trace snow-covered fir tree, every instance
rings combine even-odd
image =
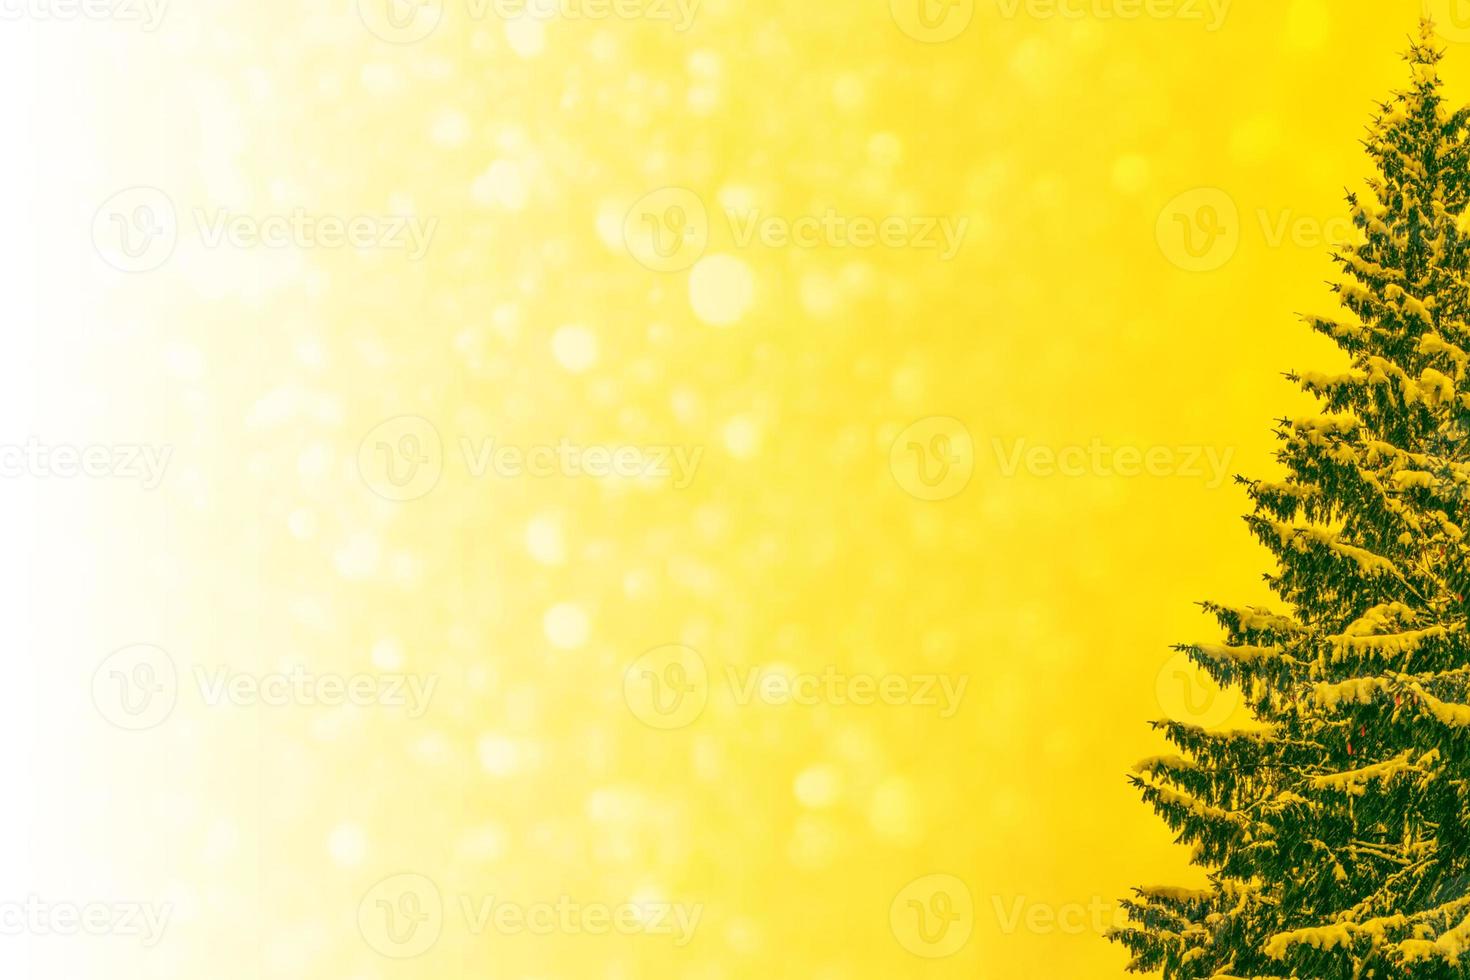
[[[1157,723],[1179,754],[1142,762],[1134,782],[1209,875],[1205,889],[1143,888],[1126,903],[1130,924],[1113,935],[1133,953],[1131,969],[1172,978],[1470,978],[1470,529],[1470,156],[1467,152],[1467,111],[1447,108],[1437,70],[1442,54],[1427,23],[1408,54],[1412,84],[1381,107],[1364,143],[1377,168],[1367,194],[1348,197],[1359,240],[1336,254],[1342,277],[1334,286],[1346,314],[1308,320],[1350,356],[1350,371],[1292,376],[1321,400],[1321,414],[1279,423],[1281,481],[1245,481],[1254,505],[1248,526],[1277,558],[1277,573],[1267,576],[1281,609],[1205,605],[1227,633],[1223,644],[1183,647],[1218,683],[1239,689],[1259,725],[1215,732],[1175,722]]]

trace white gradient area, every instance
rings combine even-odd
[[[5,624],[4,683],[0,683],[0,846],[0,903],[21,898],[34,876],[31,843],[33,824],[42,818],[35,792],[38,772],[47,762],[37,709],[37,685],[30,564],[35,534],[35,486],[24,480],[0,479],[0,623]],[[35,230],[36,164],[33,125],[36,104],[34,27],[23,23],[6,23],[0,33],[0,112],[0,186],[7,188],[7,218],[0,226],[0,428],[0,439],[23,438],[34,423],[35,385],[33,354],[37,325]],[[34,977],[31,936],[14,934],[8,926],[0,937],[0,977]]]

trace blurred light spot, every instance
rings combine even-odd
[[[734,256],[720,254],[702,258],[690,272],[688,288],[691,305],[697,318],[709,325],[723,327],[735,324],[744,316],[753,302],[755,286],[753,273],[746,262]]]
[[[686,97],[687,103],[692,111],[701,115],[707,115],[717,106],[720,99],[720,78],[722,74],[722,64],[718,53],[708,49],[701,49],[692,53],[688,60],[689,71],[692,77]]]
[[[653,584],[651,577],[645,570],[630,570],[623,575],[623,592],[630,599],[644,598],[652,594]]]
[[[215,822],[207,833],[203,849],[203,859],[208,863],[219,863],[235,855],[239,848],[240,834],[238,827],[232,820],[222,819]]]
[[[521,58],[529,60],[542,54],[545,48],[545,22],[529,17],[521,17],[507,21],[505,28],[506,38],[512,50]]]
[[[334,555],[334,564],[338,573],[346,579],[364,579],[370,577],[378,568],[380,561],[380,544],[375,536],[367,532],[359,532],[351,537]]]
[[[414,746],[415,755],[421,760],[430,765],[443,765],[450,761],[452,754],[452,747],[448,738],[441,732],[434,731],[425,734],[417,740]]]
[[[463,146],[468,140],[471,132],[469,119],[462,113],[456,110],[446,110],[438,114],[433,124],[432,139],[437,146],[448,149],[454,149]]]
[[[519,766],[520,756],[516,743],[512,740],[503,736],[486,734],[481,736],[477,742],[477,753],[482,768],[489,774],[498,778],[508,777],[516,772]]]
[[[718,52],[707,48],[701,48],[691,53],[687,62],[691,74],[703,78],[711,78],[718,77],[722,70],[721,57]]]
[[[749,460],[758,455],[762,446],[763,436],[759,425],[750,417],[742,415],[731,419],[726,423],[723,433],[724,442],[731,455],[740,460]]]
[[[365,856],[367,848],[366,835],[360,827],[354,824],[342,824],[331,830],[328,840],[328,851],[333,861],[341,867],[355,867],[361,864]]]
[[[458,855],[470,861],[490,862],[500,859],[507,851],[508,841],[506,831],[498,825],[487,824],[468,830],[459,840],[456,848]]]
[[[824,764],[810,767],[799,774],[794,783],[794,792],[797,799],[802,805],[812,809],[826,808],[835,804],[840,796],[841,788],[840,774],[833,766]]]
[[[521,320],[521,310],[515,303],[503,303],[496,306],[491,315],[491,323],[497,335],[507,342],[513,342],[519,337]]]
[[[598,361],[598,342],[595,334],[586,327],[578,325],[568,325],[557,328],[552,339],[552,349],[556,360],[563,368],[573,373],[580,374],[590,370]]]
[[[485,172],[474,179],[471,188],[471,199],[479,205],[488,207],[497,205],[513,211],[520,211],[526,206],[528,198],[527,182],[519,165],[512,160],[495,160]]]
[[[670,394],[670,405],[677,419],[684,425],[694,425],[701,416],[701,405],[699,393],[690,387],[678,387]]]
[[[559,521],[554,516],[542,515],[532,519],[527,526],[525,538],[527,551],[540,564],[554,566],[564,564],[566,557],[564,535]]]
[[[810,314],[817,317],[829,317],[838,311],[842,300],[842,292],[835,278],[824,272],[813,270],[802,277],[800,287],[800,296],[803,309]]]
[[[371,657],[373,665],[380,670],[390,672],[398,671],[402,668],[404,661],[404,655],[401,645],[395,638],[385,637],[378,640],[372,648]]]
[[[866,91],[863,81],[856,74],[846,73],[837,78],[833,86],[833,98],[838,108],[845,112],[856,112],[862,108],[866,100]]]
[[[749,956],[757,954],[763,945],[763,940],[758,922],[746,917],[730,919],[725,931],[726,942],[735,952]]]
[[[1112,171],[1112,180],[1115,187],[1124,193],[1135,194],[1143,190],[1149,184],[1151,176],[1151,167],[1147,158],[1137,154],[1126,154],[1116,159]]]
[[[590,633],[590,623],[587,615],[581,607],[573,603],[560,603],[548,609],[543,618],[543,627],[546,637],[554,647],[564,650],[572,650],[582,647],[588,640]]]
[[[297,460],[297,471],[304,484],[320,483],[332,474],[334,466],[334,452],[326,443],[314,442],[301,452]]]
[[[869,810],[869,822],[875,832],[881,837],[894,844],[905,846],[913,846],[921,840],[923,831],[919,803],[915,793],[908,781],[900,777],[893,777],[880,784],[874,793]]]
[[[1035,38],[1029,38],[1018,45],[1010,61],[1011,72],[1034,86],[1039,87],[1052,81],[1057,77],[1053,64],[1053,60],[1045,42]]]
[[[878,166],[889,168],[896,166],[902,160],[903,154],[902,143],[896,135],[890,132],[881,132],[871,135],[868,144],[868,154],[871,161]]]
[[[369,63],[362,66],[359,75],[362,86],[370,95],[383,96],[396,92],[401,86],[401,79],[397,69],[394,65],[379,63]]]
[[[298,540],[304,541],[309,540],[315,536],[317,529],[317,522],[314,512],[304,508],[296,508],[288,517],[287,523],[288,529],[292,536]]]
[[[190,345],[175,345],[168,348],[164,356],[168,370],[173,376],[188,381],[199,381],[204,375],[206,370],[204,356],[197,347]]]
[[[795,867],[808,871],[817,871],[831,866],[838,858],[839,844],[837,829],[830,820],[807,814],[798,818],[787,847],[788,858]]]
[[[600,240],[610,249],[620,252],[627,248],[624,229],[628,209],[626,205],[621,207],[614,201],[603,201],[599,206],[595,222],[596,231]]]

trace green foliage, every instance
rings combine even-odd
[[[1348,316],[1308,320],[1352,358],[1348,373],[1293,376],[1322,401],[1322,415],[1279,423],[1283,480],[1247,482],[1254,508],[1246,523],[1278,561],[1268,580],[1288,611],[1206,605],[1227,633],[1224,645],[1183,647],[1214,680],[1240,689],[1260,726],[1246,731],[1209,731],[1170,721],[1156,724],[1181,754],[1143,763],[1132,780],[1210,876],[1203,891],[1146,887],[1126,903],[1131,923],[1113,936],[1133,953],[1132,970],[1174,978],[1470,978],[1470,572],[1470,211],[1470,112],[1446,108],[1436,67],[1442,56],[1427,22],[1408,54],[1412,85],[1381,106],[1364,143],[1377,168],[1367,195],[1347,197],[1360,239],[1334,256],[1342,274],[1334,288]]]

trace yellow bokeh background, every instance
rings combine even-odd
[[[1281,373],[1339,362],[1295,317],[1330,310],[1330,238],[1342,234],[1343,190],[1368,174],[1358,140],[1377,103],[1402,83],[1418,2],[1378,2],[859,2],[813,5],[703,0],[683,31],[646,0],[638,17],[510,17],[445,0],[428,35],[369,0],[287,6],[215,0],[171,8],[154,32],[116,23],[31,23],[38,309],[36,411],[43,439],[173,446],[168,478],[152,493],[119,480],[38,491],[33,563],[48,762],[32,834],[36,888],[53,896],[150,898],[175,909],[163,942],[36,943],[36,964],[106,963],[111,975],[307,978],[659,978],[1122,977],[1127,956],[1101,936],[1130,886],[1199,879],[1125,779],[1133,762],[1160,749],[1150,718],[1239,722],[1230,700],[1181,671],[1169,644],[1217,635],[1194,601],[1263,602],[1267,559],[1239,522],[1246,496],[1220,473],[1271,474],[1271,419],[1311,410]],[[293,670],[344,676],[407,673],[436,682],[427,710],[206,703],[198,673]],[[409,216],[435,229],[420,259],[394,248],[210,246],[198,213]],[[166,651],[182,682],[176,710],[155,729],[120,733],[87,697],[94,670],[111,651],[145,642]],[[497,446],[668,447],[699,463],[681,480],[475,472],[488,440]],[[509,903],[699,910],[692,936],[477,930],[467,909]],[[132,186],[162,191],[178,217],[177,247],[155,269],[119,272],[97,247],[94,212]],[[957,706],[782,698],[793,676],[962,681]],[[431,883],[424,950],[383,939],[377,888],[403,874]],[[1454,96],[1470,100],[1470,21],[1444,4],[1445,75]],[[688,681],[703,710],[664,727],[636,684]],[[799,243],[742,234],[753,212],[782,224],[837,216]],[[853,221],[892,218],[919,239],[854,246]],[[1157,466],[1133,476],[1096,455],[1155,449]],[[922,241],[941,218],[965,225],[952,256]],[[396,492],[385,463],[431,467],[429,483]],[[741,696],[750,677],[776,677],[769,698]],[[671,674],[668,646],[695,652]]]

